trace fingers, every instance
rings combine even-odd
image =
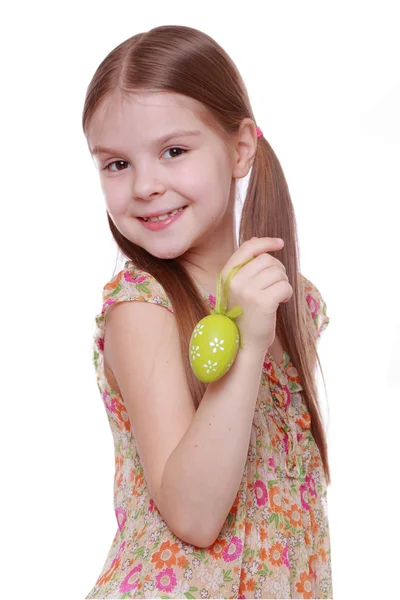
[[[275,238],[267,237],[261,238],[253,238],[243,243],[231,257],[225,266],[222,275],[224,279],[231,268],[248,260],[251,261],[247,264],[251,264],[255,258],[262,254],[265,254],[272,251],[276,251],[282,248],[284,244]],[[271,259],[276,260],[279,264],[283,264],[272,256]],[[245,265],[244,269],[249,265]]]

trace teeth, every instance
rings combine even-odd
[[[170,217],[173,216],[184,209],[184,207],[181,208],[176,210],[175,210],[169,213],[165,213],[164,215],[157,216],[159,217],[144,218],[145,221],[149,221],[153,222],[157,221],[161,221],[165,220]]]

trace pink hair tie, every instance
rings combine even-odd
[[[260,128],[258,126],[257,128],[257,137],[263,136],[263,134]]]

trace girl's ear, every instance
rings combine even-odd
[[[241,123],[235,138],[233,149],[233,164],[232,177],[239,179],[245,177],[248,173],[253,163],[257,147],[257,133],[256,126],[253,120],[249,118],[244,118]]]

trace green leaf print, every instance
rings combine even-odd
[[[277,529],[279,526],[279,514],[277,513],[272,513],[270,517],[269,522],[270,524],[273,521],[275,521],[275,525]]]
[[[276,480],[269,480],[268,483],[268,488],[270,488],[278,484],[278,481]]]
[[[258,571],[257,570],[257,575],[263,575],[272,576],[273,573],[271,569],[270,571],[265,563],[262,563],[262,565],[263,569]]]
[[[235,518],[233,514],[231,513],[230,512],[227,518],[227,522],[228,528],[229,530]]]
[[[138,559],[139,557],[143,557],[145,548],[143,545],[142,547],[140,547],[136,550],[134,552],[135,558]]]
[[[197,598],[188,592],[185,592],[185,597],[192,600],[192,599],[196,600],[194,599]]]
[[[251,555],[253,559],[254,557],[255,550],[250,548],[247,548],[244,553],[244,555],[247,559],[247,556]]]
[[[226,572],[223,568],[223,572],[224,582],[229,582],[233,580],[233,578],[229,575],[231,574],[231,570],[227,570]]]
[[[122,286],[121,286],[120,282],[115,289],[111,292],[110,292],[109,296],[113,296],[117,295],[120,291]]]
[[[136,286],[137,290],[141,292],[146,294],[150,294],[150,290],[149,290],[148,286],[150,282],[148,281],[143,281],[145,282],[137,283]]]

